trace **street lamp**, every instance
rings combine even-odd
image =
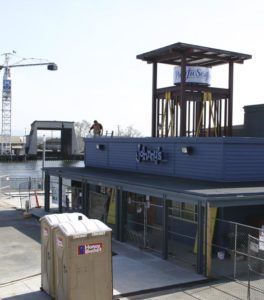
[[[24,141],[24,159],[26,162],[26,152],[27,138],[26,133],[26,129],[25,127]]]

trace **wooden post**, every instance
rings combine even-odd
[[[185,92],[186,86],[185,88],[186,78],[186,56],[184,55],[182,56],[181,67],[181,82],[180,101],[180,109],[181,107],[180,116],[180,136],[186,136],[186,97]]]
[[[234,64],[233,62],[229,62],[229,74],[228,83],[229,93],[228,110],[228,128],[227,133],[228,131],[228,136],[232,136],[232,132],[233,114],[233,78],[234,68]]]
[[[217,214],[217,207],[210,207],[210,205],[211,204],[207,203],[207,237],[206,242],[207,240],[206,247],[206,270],[207,272],[206,273],[207,277],[210,277],[212,268],[212,244],[215,227],[216,220]]]
[[[153,69],[152,86],[152,128],[152,132],[151,136],[154,137],[156,137],[157,133],[157,117],[156,102],[156,98],[157,80],[157,64],[155,61],[153,64]]]

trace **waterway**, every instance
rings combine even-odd
[[[41,160],[34,160],[36,161],[12,162],[0,162],[0,178],[6,176],[10,177],[11,178],[23,178],[27,177],[38,178],[42,176],[42,172],[41,170],[43,165],[43,161]],[[84,162],[82,161],[45,161],[44,163],[44,167],[84,167]]]

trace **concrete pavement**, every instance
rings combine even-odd
[[[165,300],[179,299],[184,300],[205,299],[222,300],[247,299],[247,286],[239,284],[233,281],[221,281],[205,282],[205,278],[169,262],[158,258],[149,253],[122,243],[113,241],[113,251],[117,253],[113,258],[113,273],[114,291],[115,299],[132,300],[142,299]],[[40,290],[41,280],[40,271],[40,255],[41,251],[40,240],[40,225],[37,218],[24,218],[19,199],[4,197],[0,197],[0,204],[0,300],[32,300],[30,299],[47,300],[51,298]],[[263,294],[253,292],[251,299],[257,300],[264,299]],[[36,209],[42,215],[43,211]]]
[[[39,221],[34,218],[29,218],[25,219],[22,210],[16,209],[18,199],[12,199],[8,197],[1,196],[0,201],[0,265],[0,299],[28,300],[33,299],[44,300],[51,299],[46,294],[40,291],[40,244]]]

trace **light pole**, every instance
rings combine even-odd
[[[26,162],[26,148],[27,140],[26,133],[26,129],[25,127],[24,141],[24,159]]]

